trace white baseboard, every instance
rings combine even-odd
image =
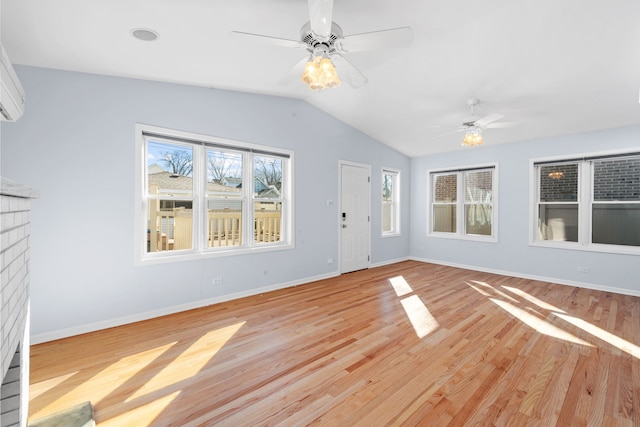
[[[339,276],[339,271],[293,281],[225,295],[217,297],[164,308],[155,310],[74,327],[44,333],[31,336],[31,344],[37,344],[95,331],[114,327],[207,306],[232,300],[296,286],[316,281]],[[489,273],[553,283],[633,296],[640,296],[640,291],[633,291],[628,289],[603,286],[591,283],[571,281],[556,278],[525,274],[517,272],[500,270],[438,260],[415,257],[404,257],[377,263],[371,263],[370,267],[374,268],[409,260],[435,264]]]
[[[398,258],[381,262],[376,263],[372,263],[370,264],[370,268],[372,268],[379,267],[405,261],[413,259],[409,257],[401,257],[403,258]]]
[[[550,277],[525,274],[518,272],[500,270],[449,262],[438,260],[415,257],[409,257],[411,260],[466,269],[482,272],[515,277],[553,283],[570,286],[572,286],[601,291],[633,296],[640,296],[640,291],[636,291],[624,288],[609,287],[591,283],[572,281]]]
[[[338,271],[330,273],[279,284],[224,295],[217,297],[195,301],[180,305],[172,306],[146,312],[92,323],[74,327],[39,334],[31,336],[30,343],[37,344],[82,334],[110,328],[172,314],[241,298],[260,294],[276,290],[283,289],[334,277],[339,275]]]

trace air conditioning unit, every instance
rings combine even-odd
[[[20,83],[11,63],[3,47],[0,46],[1,50],[0,77],[0,119],[10,121],[16,121],[23,115],[25,104],[24,90]]]

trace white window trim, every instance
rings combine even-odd
[[[401,186],[400,179],[400,170],[393,168],[382,167],[380,177],[383,178],[385,174],[391,174],[395,175],[394,181],[394,185],[392,194],[394,206],[393,213],[393,224],[391,232],[384,232],[382,229],[382,221],[384,213],[384,202],[381,197],[381,238],[396,237],[401,236],[401,225],[400,216],[401,212],[400,201],[400,191]]]
[[[579,225],[578,236],[578,242],[538,240],[538,214],[537,209],[539,185],[539,179],[536,169],[536,164],[551,162],[566,162],[576,159],[586,159],[605,156],[628,155],[638,151],[631,149],[622,149],[597,152],[591,152],[530,159],[529,172],[529,246],[547,248],[606,253],[640,255],[640,247],[620,245],[613,245],[590,243],[592,231],[587,224],[591,224],[591,214],[593,179],[593,167],[589,173],[585,173],[580,163],[579,168],[578,221]],[[580,208],[583,205],[588,205],[589,209]]]
[[[205,259],[226,256],[258,253],[291,249],[295,247],[293,232],[294,228],[293,202],[294,186],[293,177],[294,151],[227,139],[138,123],[135,127],[135,231],[134,246],[136,266]],[[229,248],[203,248],[200,239],[195,236],[201,236],[203,224],[194,218],[194,249],[176,252],[168,251],[150,253],[146,252],[146,229],[147,205],[145,184],[146,160],[145,137],[143,133],[149,133],[163,135],[169,137],[227,145],[232,149],[236,147],[246,150],[250,149],[288,156],[287,166],[282,170],[284,187],[283,194],[283,226],[281,230],[282,241],[274,243],[262,243],[256,246],[250,239],[246,246]],[[194,211],[201,208],[201,201],[195,194],[198,194],[198,187],[202,187],[205,177],[194,175],[194,197],[193,207]],[[245,165],[243,172],[245,179],[247,174],[253,175],[253,165]],[[245,230],[251,229],[247,215],[243,217]],[[243,203],[252,205],[254,198],[242,199]],[[193,162],[202,161],[196,155]]]
[[[427,186],[426,233],[427,237],[494,243],[498,243],[498,200],[499,196],[498,185],[498,163],[489,163],[485,164],[479,164],[433,169],[428,169],[426,175]],[[432,178],[435,174],[448,173],[458,173],[457,196],[457,201],[455,205],[464,207],[464,189],[462,185],[460,172],[477,169],[488,169],[493,167],[492,198],[492,236],[487,236],[468,234],[464,234],[464,210],[456,209],[461,213],[456,216],[456,233],[438,232],[432,231],[433,182]]]

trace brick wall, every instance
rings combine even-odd
[[[640,157],[620,158],[622,159],[600,160],[593,161],[594,185],[594,201],[640,201]],[[567,164],[540,166],[540,200],[544,202],[563,201],[576,201],[578,188],[578,164]],[[554,173],[561,173],[561,175],[554,175]]]
[[[435,201],[440,202],[450,202],[456,200],[457,190],[457,175],[455,173],[448,175],[442,175],[436,176],[435,189]]]
[[[640,157],[630,157],[630,158],[600,161],[594,162],[594,200],[599,201],[636,201],[640,200]]]
[[[544,202],[563,201],[577,201],[578,177],[578,164],[564,164],[562,165],[541,166],[540,171],[540,201]],[[554,173],[559,173],[562,175],[554,175]]]
[[[469,200],[469,192],[465,190],[465,197],[467,201],[479,201],[485,193],[492,191],[493,179],[493,169],[489,170],[471,170],[465,172],[465,178],[466,190],[470,190],[474,200]],[[445,175],[437,175],[435,181],[435,202],[454,202],[457,198],[457,172]]]
[[[28,344],[29,276],[29,246],[31,197],[37,197],[37,193],[0,177],[0,317],[1,321],[0,332],[0,370],[2,381],[0,388],[0,427],[26,425],[27,409],[28,367],[29,348]]]

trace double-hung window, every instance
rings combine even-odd
[[[477,240],[495,241],[497,237],[496,215],[496,165],[474,167],[458,168],[452,170],[432,171],[428,173],[429,184],[428,209],[428,234],[435,237],[450,237]]]
[[[596,155],[570,159],[533,161],[535,189],[535,207],[532,239],[534,244],[545,246],[613,252],[640,253],[640,152],[619,154]]]
[[[291,176],[293,152],[284,150],[142,125],[136,127],[138,146],[138,192],[137,226],[138,261],[165,261],[278,249],[292,247],[292,193]]]
[[[382,227],[382,237],[396,236],[400,234],[400,207],[399,203],[400,195],[400,185],[399,170],[383,168],[382,173],[382,219],[381,223]]]

